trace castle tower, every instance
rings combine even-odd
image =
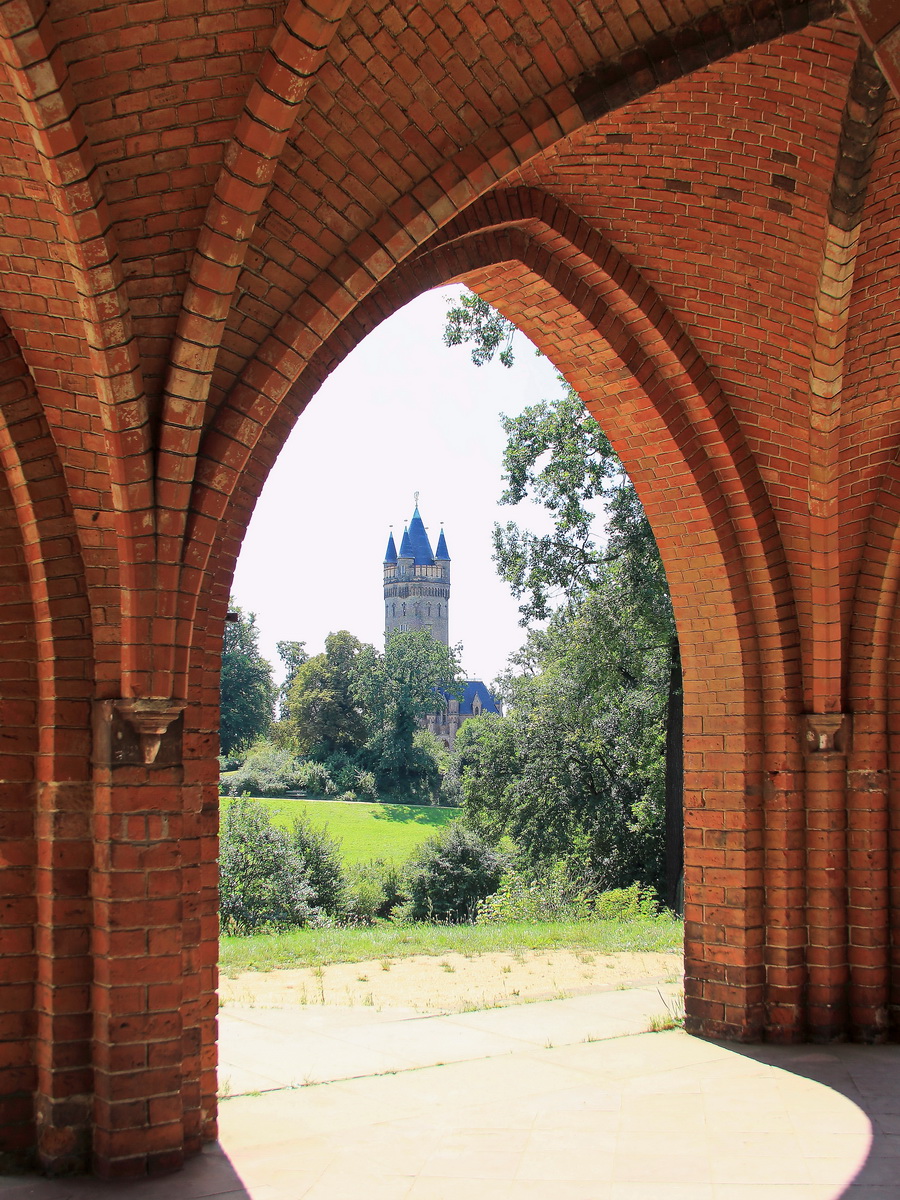
[[[413,517],[405,529],[398,554],[392,533],[389,538],[384,563],[385,638],[396,631],[427,630],[439,641],[449,647],[449,622],[450,560],[445,537],[442,530],[434,553],[416,502]]]

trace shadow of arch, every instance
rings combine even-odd
[[[900,1154],[897,1149],[900,1132],[900,1046],[874,1046],[842,1044],[833,1046],[753,1047],[730,1047],[734,1053],[810,1081],[846,1098],[870,1125],[870,1145],[853,1177],[845,1183],[841,1190],[832,1194],[834,1200],[886,1200],[898,1194],[900,1183]],[[832,1128],[837,1143],[850,1132],[845,1126]],[[840,1151],[836,1145],[836,1160]]]

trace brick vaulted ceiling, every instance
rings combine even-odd
[[[757,0],[752,4],[657,2],[440,3],[237,5],[201,0],[160,0],[123,4],[7,0],[0,8],[6,70],[0,85],[0,306],[54,436],[82,537],[87,575],[123,560],[115,538],[127,536],[132,560],[182,561],[201,489],[232,493],[221,471],[241,468],[247,416],[268,428],[272,450],[338,351],[320,345],[381,282],[480,195],[525,183],[551,194],[602,232],[672,311],[725,391],[776,503],[787,555],[806,535],[792,526],[791,483],[779,464],[808,454],[806,410],[819,269],[859,29],[835,0]],[[892,318],[881,281],[892,252],[884,222],[867,225],[853,287],[878,309],[856,324],[849,306],[849,372],[872,369],[866,346]],[[872,134],[885,106],[881,74],[861,81],[863,142],[844,157],[877,177],[873,203],[892,211],[895,145]],[[893,32],[887,16],[866,10],[860,18],[889,78]],[[250,412],[241,384],[279,404],[293,391],[296,400],[277,415]],[[860,464],[855,496],[871,491],[879,467],[876,454]],[[160,504],[183,515],[160,523],[152,510]],[[858,444],[867,434],[848,423],[844,432]],[[127,534],[111,519],[129,513]],[[164,543],[140,550],[150,532]]]

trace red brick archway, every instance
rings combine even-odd
[[[152,0],[133,6],[0,2],[0,154],[3,158],[0,327],[0,659],[3,934],[10,970],[0,1007],[2,1150],[36,1155],[50,1171],[85,1166],[119,1177],[173,1168],[215,1133],[216,772],[219,647],[234,560],[264,478],[301,410],[331,368],[382,319],[428,287],[463,278],[526,329],[579,390],[614,442],[641,492],[665,557],[686,659],[687,1014],[693,1031],[741,1039],[881,1039],[896,1031],[900,999],[900,805],[892,755],[900,723],[896,605],[900,577],[896,282],[900,175],[894,19],[871,4],[851,19],[833,2],[724,4],[634,6],[533,0],[521,8],[440,1],[255,3],[226,10],[204,0]]]

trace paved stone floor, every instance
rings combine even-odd
[[[900,1200],[900,1047],[739,1047],[708,1043],[675,1031],[647,1034],[648,1014],[665,1011],[656,991],[638,989],[448,1017],[423,1018],[399,1011],[360,1014],[360,1010],[230,1010],[223,1017],[223,1079],[231,1079],[221,1111],[221,1141],[175,1177],[131,1185],[11,1177],[0,1180],[0,1200],[102,1200],[121,1195],[143,1200],[573,1200]],[[333,1044],[332,1067],[322,1047]]]

